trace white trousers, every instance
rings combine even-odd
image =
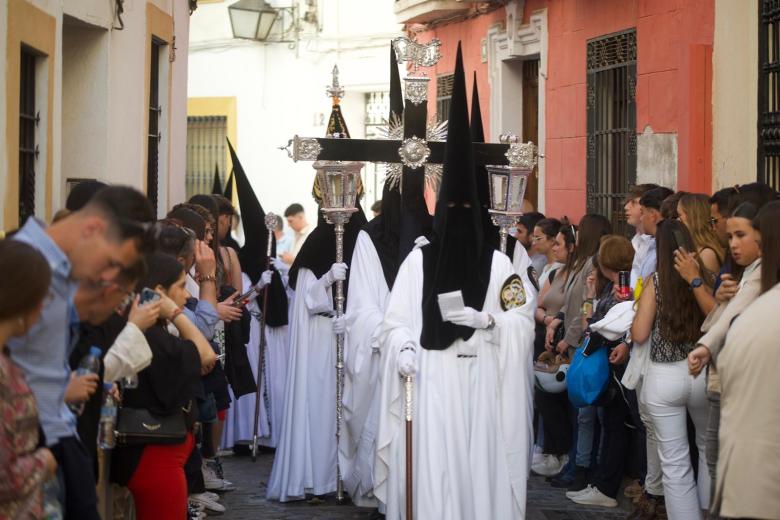
[[[642,388],[642,398],[650,415],[657,441],[663,476],[663,483],[668,519],[673,520],[685,520],[700,519],[709,502],[710,479],[706,463],[705,448],[705,438],[708,416],[705,377],[701,375],[695,378],[688,373],[687,360],[671,363],[650,363]],[[699,454],[698,490],[690,460],[686,410],[690,415],[695,427],[695,439]]]
[[[654,427],[647,405],[643,399],[642,387],[645,378],[641,377],[637,383],[637,389],[636,387],[638,407],[641,420],[645,428],[646,435],[646,473],[644,485],[645,491],[654,496],[659,497],[664,495],[662,470]]]

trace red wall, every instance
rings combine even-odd
[[[707,191],[711,183],[711,54],[714,22],[714,0],[538,0],[526,4],[526,17],[535,9],[548,6],[549,44],[547,93],[546,208],[551,215],[568,214],[577,219],[585,210],[586,149],[585,80],[587,39],[635,27],[637,32],[637,132],[642,133],[648,125],[654,133],[676,133],[678,148],[678,189]]]
[[[427,42],[434,38],[438,38],[442,41],[441,52],[442,56],[438,64],[426,71],[431,79],[428,98],[429,102],[428,112],[430,118],[436,111],[436,76],[444,74],[450,74],[454,71],[456,54],[458,42],[461,41],[467,84],[467,94],[470,105],[472,95],[473,73],[477,71],[477,80],[483,123],[487,140],[491,139],[489,132],[490,115],[489,110],[489,98],[490,88],[488,82],[488,63],[482,63],[481,56],[481,40],[487,37],[488,28],[504,21],[506,16],[504,7],[483,15],[459,23],[442,26],[426,32],[421,33],[418,37],[418,41]]]
[[[548,50],[546,96],[546,180],[545,193],[546,213],[552,216],[565,215],[577,220],[585,211],[586,156],[586,40],[635,27],[637,32],[637,132],[642,133],[648,125],[654,133],[677,133],[678,154],[677,189],[708,192],[711,184],[711,63],[714,22],[714,0],[526,0],[524,18],[527,23],[533,11],[546,8],[548,24]],[[472,71],[476,69],[485,129],[489,128],[489,87],[487,81],[487,63],[481,63],[481,42],[490,26],[506,21],[504,8],[485,15],[420,34],[419,42],[435,37],[442,39],[442,59],[433,72],[429,95],[431,114],[435,107],[435,75],[452,72],[457,41],[462,41],[470,97]]]

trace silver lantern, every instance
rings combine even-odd
[[[357,200],[361,190],[360,172],[363,166],[363,162],[343,161],[317,161],[312,165],[316,170],[315,196],[320,202],[320,207],[326,221],[335,226],[336,248],[336,263],[343,263],[344,235],[344,227],[351,215],[357,211]],[[344,361],[344,334],[336,334],[336,373],[337,377],[336,396],[336,444],[339,445],[343,411]],[[336,316],[341,317],[344,312],[344,281],[336,281],[335,286],[335,295],[334,299]],[[345,498],[340,464],[337,459],[337,501],[344,504]]]
[[[511,145],[505,155],[510,165],[487,165],[490,193],[490,213],[494,224],[499,227],[500,241],[500,250],[506,254],[508,228],[515,226],[521,216],[525,193],[530,175],[537,162],[537,152],[536,147],[532,142],[520,143],[518,137],[512,134],[505,134],[500,137],[501,142]]]

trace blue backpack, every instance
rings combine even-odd
[[[610,372],[608,358],[608,349],[603,346],[588,354],[585,353],[590,341],[590,336],[586,336],[581,345],[575,352],[567,375],[568,383],[568,395],[571,402],[574,406],[580,408],[593,405],[608,386]]]

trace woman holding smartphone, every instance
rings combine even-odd
[[[139,383],[136,389],[126,391],[123,398],[123,407],[145,409],[157,416],[170,416],[182,412],[190,431],[182,444],[150,444],[118,448],[113,456],[112,478],[121,485],[127,485],[133,495],[139,520],[152,519],[181,519],[187,514],[187,486],[184,471],[184,465],[192,449],[193,441],[192,428],[198,413],[195,403],[195,390],[201,374],[210,371],[216,362],[216,354],[194,324],[183,314],[182,309],[189,295],[185,287],[185,271],[176,257],[156,252],[147,257],[148,275],[138,284],[139,293],[145,287],[153,288],[160,296],[160,321],[144,333],[154,356],[151,365],[139,373]]]

